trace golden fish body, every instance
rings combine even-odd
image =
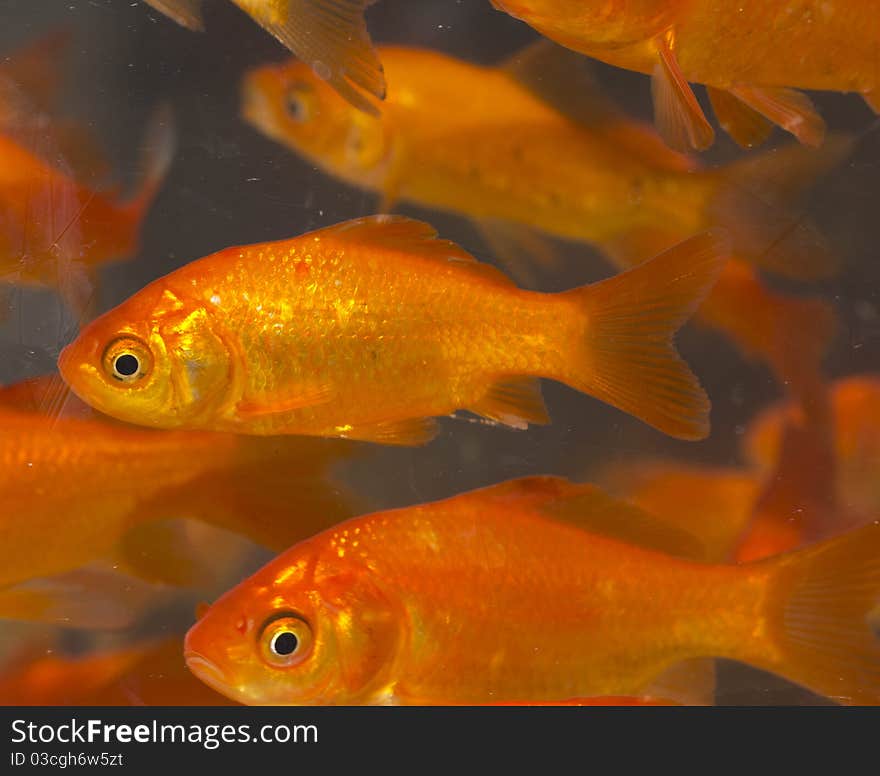
[[[650,130],[629,119],[610,113],[591,127],[576,123],[536,96],[500,68],[474,65],[430,50],[390,46],[380,49],[391,86],[380,116],[371,117],[350,107],[297,61],[254,69],[243,83],[243,115],[253,124],[349,183],[384,194],[386,205],[397,198],[479,219],[497,219],[526,224],[561,237],[599,243],[637,228],[653,227],[686,237],[708,226],[702,212],[719,182],[712,172],[694,173],[696,163],[662,145]]]
[[[4,431],[0,445],[0,587],[71,570],[111,555],[145,576],[178,583],[194,582],[193,575],[212,573],[200,556],[191,557],[183,545],[191,541],[168,527],[174,518],[195,518],[231,530],[265,545],[279,547],[350,514],[341,495],[324,482],[325,469],[336,454],[330,441],[297,439],[269,440],[199,432],[160,433],[99,418],[52,417],[3,405],[0,414]]]
[[[525,478],[430,504],[356,518],[290,549],[215,603],[190,630],[185,645],[189,666],[212,687],[237,700],[256,704],[438,704],[560,700],[575,697],[639,694],[666,668],[681,660],[715,656],[736,659],[779,673],[826,693],[877,702],[880,681],[876,661],[880,646],[861,619],[878,595],[877,525],[825,545],[766,562],[735,566],[701,564],[657,550],[671,541],[642,512],[610,500],[598,490],[550,478]],[[832,661],[820,646],[822,640],[859,643],[863,658],[848,652]],[[635,545],[614,534],[617,525],[637,538]],[[854,597],[847,583],[857,578],[865,584]],[[842,627],[829,634],[824,629],[830,620]],[[584,530],[592,522],[612,531]]]
[[[229,249],[192,263],[155,282],[91,324],[61,355],[58,366],[69,385],[85,401],[115,417],[144,425],[266,434],[311,434],[402,444],[423,443],[435,433],[433,417],[465,408],[515,427],[548,420],[534,377],[554,378],[609,401],[670,433],[689,438],[705,434],[707,401],[695,380],[670,348],[669,338],[712,284],[725,258],[719,237],[706,234],[607,282],[551,296],[518,289],[500,271],[479,262],[451,242],[437,239],[429,225],[407,219],[381,216],[352,221],[286,241]],[[657,364],[645,358],[636,341],[656,354]],[[630,381],[640,369],[648,370],[635,390]],[[657,317],[643,316],[656,305]]]

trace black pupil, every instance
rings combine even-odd
[[[275,637],[273,644],[273,651],[280,656],[288,656],[295,652],[298,646],[298,639],[296,635],[290,632],[282,632]]]
[[[134,355],[128,354],[118,356],[114,366],[118,374],[128,377],[137,373],[139,368],[139,361]]]
[[[294,94],[290,94],[287,99],[287,110],[292,119],[299,121],[303,121],[305,117],[302,103],[299,97]]]

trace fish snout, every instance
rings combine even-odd
[[[230,685],[222,669],[212,661],[203,655],[192,650],[185,650],[184,654],[184,658],[188,668],[199,679],[212,688],[222,692],[226,688]]]

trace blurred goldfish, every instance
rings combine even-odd
[[[104,567],[99,564],[91,564],[86,567],[53,576],[32,579],[13,585],[0,585],[0,619],[6,620],[3,625],[5,634],[10,621],[50,624],[70,628],[89,629],[116,629],[128,627],[147,609],[162,602],[169,590],[165,586],[144,581],[117,570]]]
[[[597,479],[635,504],[700,538],[704,545],[703,559],[710,561],[734,560],[740,562],[768,557],[834,536],[875,519],[880,503],[870,503],[858,513],[847,507],[845,491],[835,473],[840,467],[861,472],[873,470],[872,484],[876,477],[880,459],[865,452],[861,445],[848,456],[840,455],[854,424],[833,424],[827,397],[815,407],[791,402],[785,416],[779,408],[761,414],[749,425],[745,437],[746,457],[764,457],[758,465],[723,468],[663,461],[619,462],[603,468]],[[749,454],[757,439],[760,450],[757,455]],[[713,521],[704,520],[708,510],[717,517]]]
[[[556,379],[633,414],[662,431],[681,438],[698,439],[708,434],[709,399],[673,348],[671,339],[712,285],[725,260],[724,238],[707,232],[615,278],[555,295],[519,290],[497,268],[479,262],[452,242],[438,239],[430,225],[402,217],[378,216],[345,222],[289,240],[228,249],[191,263],[156,281],[92,323],[61,354],[58,365],[66,382],[84,401],[114,417],[156,427],[222,430],[256,434],[310,434],[406,445],[423,444],[437,433],[434,417],[466,409],[515,428],[549,421],[536,377]]]
[[[436,704],[520,701],[639,693],[665,669],[683,659],[718,655],[774,672],[844,703],[880,704],[880,644],[863,619],[880,594],[880,525],[872,525],[830,542],[762,562],[733,566],[700,564],[679,556],[694,552],[693,541],[632,506],[611,499],[596,488],[540,477],[514,481],[429,504],[352,519],[290,549],[216,602],[189,631],[184,644],[188,665],[206,684],[239,702],[254,704]]]
[[[0,390],[0,498],[3,541],[0,545],[0,587],[77,568],[112,554],[123,567],[147,578],[187,585],[211,576],[211,558],[204,558],[173,518],[189,517],[230,529],[275,550],[351,514],[345,495],[327,481],[327,468],[347,453],[337,442],[294,438],[260,439],[221,434],[186,432],[160,433],[101,418],[58,417],[15,408],[23,392],[13,389],[8,396]]]
[[[383,100],[386,87],[382,65],[369,37],[363,12],[373,0],[231,0],[312,69],[316,75],[330,84],[343,97],[360,110],[375,114],[379,112],[373,100]],[[145,0],[153,7],[189,29],[200,30],[204,28],[201,11],[201,0]]]
[[[825,240],[802,216],[788,212],[796,196],[841,160],[851,147],[850,140],[835,137],[820,154],[792,146],[716,169],[701,168],[695,160],[668,149],[650,128],[621,113],[602,96],[575,56],[555,47],[538,44],[518,54],[504,67],[480,67],[433,51],[395,47],[380,48],[392,84],[380,118],[365,115],[344,102],[301,63],[295,61],[256,68],[242,82],[242,113],[249,123],[342,180],[382,195],[381,211],[398,199],[473,218],[498,257],[521,266],[554,252],[541,234],[587,242],[599,248],[619,269],[627,268],[703,230],[719,224],[729,229],[734,255],[700,310],[700,320],[728,334],[746,354],[769,362],[780,382],[803,394],[815,389],[818,368],[835,326],[830,307],[823,301],[786,296],[766,287],[748,262],[778,273],[807,279],[830,273],[836,262]]]
[[[880,70],[876,54],[880,36],[876,4],[871,0],[790,3],[785,0],[749,0],[733,3],[704,0],[618,0],[607,2],[574,0],[492,0],[493,5],[530,25],[545,36],[569,48],[612,65],[651,75],[656,124],[672,147],[704,149],[711,145],[715,135],[688,82],[706,84],[719,123],[741,145],[750,146],[764,141],[774,124],[794,134],[801,142],[813,146],[821,145],[826,127],[808,97],[795,89],[860,92],[875,111],[880,109]]]
[[[185,666],[178,637],[108,649],[103,649],[76,656],[62,654],[51,644],[28,644],[6,662],[0,671],[0,705],[29,706],[118,706],[137,705],[160,706],[205,706],[230,705],[230,701],[195,679]]]
[[[747,531],[763,485],[762,478],[754,471],[746,468],[700,465],[668,460],[648,460],[618,461],[602,467],[594,478],[612,493],[700,540],[700,550],[692,558],[709,563],[723,563],[731,560],[737,543]]]
[[[0,283],[48,285],[58,290],[76,313],[86,316],[93,301],[96,269],[106,263],[130,256],[137,251],[140,226],[165,176],[173,155],[175,142],[171,112],[164,107],[157,111],[146,130],[141,163],[142,177],[133,195],[125,200],[118,189],[105,189],[84,180],[98,175],[106,169],[82,127],[47,114],[39,107],[51,102],[58,85],[63,39],[53,34],[17,55],[9,66],[0,69]]]
[[[833,433],[833,449],[834,465],[832,470],[838,509],[842,518],[859,523],[871,519],[880,512],[880,376],[867,374],[841,378],[831,383],[830,396]],[[802,408],[790,403],[779,403],[762,412],[751,424],[744,439],[744,453],[748,460],[762,472],[768,472],[790,444],[784,429],[792,426],[803,427],[805,420]]]

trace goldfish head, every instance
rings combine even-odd
[[[242,81],[242,115],[250,124],[269,137],[289,147],[327,171],[355,185],[371,188],[381,187],[387,167],[388,150],[387,133],[382,118],[369,115],[352,106],[306,64],[297,59],[286,63],[259,67],[249,71]]]
[[[388,691],[388,677],[398,649],[400,617],[368,572],[322,567],[306,552],[296,552],[312,543],[308,542],[284,554],[217,601],[200,618],[186,636],[184,648],[186,662],[193,673],[212,688],[230,698],[249,705],[343,705],[374,701]]]
[[[200,413],[214,407],[225,395],[229,383],[230,361],[227,347],[215,331],[204,305],[182,298],[158,283],[154,283],[89,324],[74,341],[62,351],[58,363],[62,376],[75,393],[94,408],[118,419],[137,424],[168,428],[197,425]]]

